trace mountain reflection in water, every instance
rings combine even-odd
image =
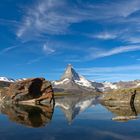
[[[56,97],[55,100],[55,107],[52,105],[38,105],[34,106],[28,105],[8,105],[2,104],[1,107],[1,113],[7,115],[10,120],[17,123],[30,127],[41,127],[46,125],[51,121],[55,108],[60,108],[61,110],[64,114],[69,124],[71,124],[74,119],[81,113],[85,111],[89,108],[92,107],[93,107],[93,111],[94,113],[94,108],[96,108],[96,105],[100,104],[104,107],[110,112],[114,114],[111,119],[114,121],[119,121],[124,122],[132,119],[136,119],[139,117],[137,117],[140,112],[140,104],[129,105],[131,104],[129,103],[121,103],[109,101],[106,102],[100,101],[100,97],[99,96],[91,95],[86,96],[88,95],[77,96],[79,95],[74,96],[68,95],[70,96],[66,96]],[[53,116],[56,117],[58,116]]]

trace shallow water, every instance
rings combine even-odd
[[[139,111],[140,105],[136,104],[133,108],[128,104],[119,104],[121,103],[116,104],[110,102],[108,103],[101,103],[98,97],[92,96],[68,96],[64,97],[56,98],[55,103],[56,101],[55,107],[51,106],[29,106],[21,105],[17,106],[1,105],[0,126],[0,140],[29,140],[27,139],[34,140],[77,140],[75,139],[84,140],[133,140],[140,140],[140,128]]]

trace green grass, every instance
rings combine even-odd
[[[78,95],[76,96],[80,95],[78,96],[85,95],[87,96],[88,95],[97,95],[102,94],[98,92],[94,93],[73,93],[59,92],[54,92],[54,96],[56,97],[63,96],[67,96]]]
[[[112,94],[119,93],[123,93],[134,92],[136,90],[138,92],[140,92],[140,88],[128,88],[124,89],[120,89],[107,92],[104,93],[114,93]]]
[[[66,93],[60,92],[54,92],[54,96],[56,97],[60,96],[64,96],[75,95],[75,94]]]

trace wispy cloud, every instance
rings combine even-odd
[[[82,62],[82,60],[77,58],[78,59],[65,59],[64,61],[69,63],[70,62]]]
[[[55,49],[54,49],[48,46],[50,45],[47,43],[46,42],[43,46],[43,50],[45,53],[46,54],[51,54],[55,52]]]
[[[3,26],[8,25],[13,25],[14,27],[18,27],[20,24],[21,23],[15,20],[11,20],[0,18],[0,25],[5,25]]]
[[[39,57],[28,61],[27,63],[28,65],[39,62],[40,61],[46,57]]]
[[[117,38],[119,33],[115,32],[117,33],[112,33],[114,32],[110,33],[112,32],[103,32],[99,33],[95,35],[88,35],[92,38],[94,38],[106,40],[113,39]]]
[[[108,67],[99,67],[85,68],[78,68],[79,71],[87,73],[85,74],[87,75],[93,73],[102,73],[100,72],[104,73],[111,72],[115,72],[130,71],[137,71],[135,70],[139,71],[140,69],[140,65],[130,65],[126,66],[122,66]]]
[[[18,46],[13,46],[5,48],[4,49],[0,51],[0,54],[3,54],[13,50],[16,48],[18,48]]]
[[[139,78],[140,65],[130,65],[126,66],[122,66],[106,67],[99,67],[83,68],[79,68],[77,69],[79,73],[82,73],[80,74],[84,75],[91,80],[96,81],[96,80],[99,81],[117,81],[124,80],[122,81],[130,80],[134,80]],[[131,76],[130,74],[131,72]]]
[[[95,33],[91,33],[90,38],[97,38],[103,40],[108,40],[115,39],[123,42],[127,42],[127,45],[109,49],[102,49],[101,47],[97,50],[90,50],[90,54],[87,56],[86,60],[90,60],[105,57],[123,53],[135,51],[140,50],[140,45],[131,45],[134,43],[139,43],[139,39],[131,36],[134,31],[134,34],[139,26],[139,18],[132,18],[131,15],[140,10],[140,1],[136,0],[130,1],[132,0],[125,1],[111,2],[95,3],[91,1],[89,2],[81,1],[71,2],[64,0],[59,1],[57,0],[42,0],[35,3],[31,6],[27,8],[25,14],[22,19],[20,26],[17,30],[16,34],[18,38],[31,40],[37,38],[38,41],[42,36],[49,37],[55,35],[63,35],[71,33],[71,25],[75,23],[80,23],[84,21],[96,22],[101,23],[104,29],[99,30]],[[56,52],[55,48],[46,43],[42,47],[43,52],[47,54],[51,54]],[[77,59],[70,59],[70,61],[76,62],[80,61]],[[59,47],[58,51],[64,51],[64,48]],[[86,35],[88,34],[86,31],[82,33]],[[55,36],[51,41],[55,41]],[[110,26],[110,22],[111,24],[111,29]],[[82,54],[85,55],[85,52]],[[81,50],[83,49],[81,46]],[[62,41],[65,42],[65,40]]]
[[[104,74],[106,73],[102,74],[104,73],[102,73],[97,75],[95,74],[89,76],[85,76],[92,81],[108,81],[112,82],[125,81],[131,81],[139,79],[138,76],[139,78],[139,73],[135,74],[130,74],[132,75],[123,73],[122,74],[120,73],[118,74],[114,73],[116,74],[110,73],[112,74],[108,73]]]
[[[82,2],[78,1],[77,4],[69,3],[70,2],[64,0],[60,1],[56,0],[42,0],[41,2],[35,3],[33,7],[29,7],[29,8],[23,18],[22,24],[19,28],[16,33],[18,37],[22,38],[26,36],[30,36],[39,35],[43,33],[50,34],[65,34],[68,30],[71,24],[89,20],[93,21],[98,20],[103,20],[110,21],[109,19],[121,18],[125,18],[129,16],[133,13],[140,9],[140,2],[139,0],[135,0],[131,1],[130,0],[126,1],[119,1],[118,3],[114,2],[110,2],[110,3],[106,2],[98,4],[99,3],[94,3]],[[109,34],[105,34],[105,39],[110,38]],[[102,37],[101,35],[98,37]]]
[[[115,55],[117,54],[129,52],[136,51],[140,50],[140,46],[138,45],[130,45],[128,46],[122,46],[118,47],[108,50],[103,50],[99,49],[96,51],[92,51],[92,54],[89,56],[88,57],[89,59],[93,59],[105,57]]]
[[[135,44],[136,43],[140,43],[140,36],[130,35],[128,37],[127,35],[124,39],[125,41],[131,43]]]
[[[107,81],[113,82],[124,81],[129,81],[139,79],[140,75],[139,74],[140,69],[140,65],[125,65],[127,66],[122,66],[106,67],[94,67],[86,68],[88,67],[83,68],[85,67],[77,68],[75,66],[76,71],[80,74],[84,76],[88,79],[92,81],[96,81],[100,82]],[[62,69],[54,70],[54,72],[52,73],[56,74],[61,75],[62,71],[63,73],[64,68]]]

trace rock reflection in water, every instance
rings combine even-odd
[[[55,97],[55,107],[59,107],[63,112],[69,124],[74,120],[76,116],[83,112],[92,106],[97,106],[95,105],[100,104],[103,106],[108,109],[108,111],[116,115],[112,117],[113,122],[114,121],[118,121],[125,122],[129,120],[136,119],[138,118],[138,114],[140,114],[140,102],[132,103],[134,104],[127,102],[117,102],[113,100],[114,101],[106,101],[100,100],[100,97],[96,95],[72,95],[69,95],[65,96]],[[45,105],[6,105],[2,104],[0,109],[2,114],[6,114],[8,116],[11,121],[30,127],[40,127],[44,126],[50,122],[51,121],[54,110],[54,104],[52,105],[47,104]],[[94,112],[93,108],[92,111]]]
[[[1,108],[1,112],[2,114],[6,114],[9,118],[11,121],[30,127],[40,127],[44,126],[51,121],[54,109],[54,107],[50,105],[46,105],[42,106],[43,105],[39,106],[41,105],[34,106],[24,105],[3,105]]]
[[[137,104],[133,103],[134,104],[127,103],[117,102],[111,101],[108,101],[100,103],[105,107],[111,112],[116,115],[115,116],[115,117],[112,118],[112,120],[116,121],[125,122],[133,119],[137,119],[138,117],[139,112],[140,114],[140,103],[135,103]]]

